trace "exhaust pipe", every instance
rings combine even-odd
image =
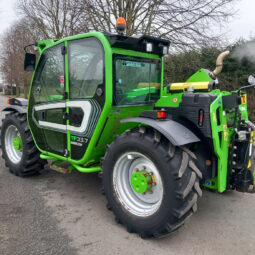
[[[223,62],[224,58],[230,54],[230,51],[223,51],[225,52],[220,53],[218,57],[217,58],[216,62],[216,66],[215,70],[210,73],[210,75],[212,79],[216,79],[216,76],[220,73],[221,73],[223,66]]]

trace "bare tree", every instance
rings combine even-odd
[[[116,19],[120,16],[125,17],[127,21],[127,27],[126,31],[127,35],[140,34],[147,34],[167,38],[171,40],[173,46],[180,49],[193,47],[194,48],[218,43],[221,37],[219,28],[234,14],[233,3],[237,0],[137,0],[38,0],[21,0],[18,5],[18,9],[23,16],[27,18],[34,27],[39,30],[43,38],[58,38],[83,32],[93,31],[91,30],[114,32]]]
[[[234,14],[233,5],[234,0],[146,0],[81,0],[85,15],[87,19],[87,28],[100,31],[114,31],[116,17],[122,16],[126,18],[127,22],[127,35],[139,34],[140,33],[153,35],[170,39],[173,45],[178,48],[193,47],[199,47],[202,45],[211,44],[217,42],[221,36],[218,31],[220,26],[225,22]]]
[[[22,0],[18,2],[18,9],[20,13],[30,21],[33,26],[39,30],[43,38],[61,38],[67,36],[76,34],[84,31],[84,26],[80,25],[81,10],[79,1],[65,0]]]
[[[12,25],[10,29],[5,32],[1,39],[0,70],[6,83],[10,85],[24,86],[26,96],[28,93],[29,83],[31,76],[23,71],[24,51],[23,49],[26,44],[48,38],[59,38],[83,32],[93,31],[91,30],[102,31],[115,32],[115,21],[120,16],[126,17],[127,23],[126,35],[141,34],[147,34],[161,37],[168,38],[177,49],[193,48],[208,45],[219,41],[220,36],[217,32],[219,27],[234,13],[232,7],[235,0],[124,0],[21,0],[17,2],[18,4],[18,9],[22,17],[19,21]]]
[[[26,19],[22,19],[11,26],[4,34],[1,38],[1,46],[0,63],[1,61],[0,68],[4,82],[11,86],[15,83],[17,87],[24,87],[24,91],[25,95],[28,95],[29,84],[31,79],[31,74],[24,72],[24,46],[32,42],[35,42],[39,35],[35,33],[37,31],[30,28],[29,23]]]

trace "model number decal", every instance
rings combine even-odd
[[[83,137],[77,137],[77,141],[76,139],[77,142],[86,143],[88,142],[88,139]]]
[[[88,142],[88,138],[75,136],[73,135],[71,135],[71,142],[83,143],[87,143]]]

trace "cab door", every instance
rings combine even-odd
[[[93,135],[105,101],[104,62],[104,51],[100,41],[95,38],[91,37],[77,40],[72,40],[68,42],[69,90],[69,99],[67,103],[68,113],[69,111],[67,129],[70,136],[70,155],[73,160],[80,160],[86,152],[87,147]]]
[[[65,69],[65,49],[63,43],[46,50],[41,55],[34,77],[30,93],[28,115],[28,119],[31,130],[36,142],[40,149],[49,152],[63,156],[68,156],[67,145],[67,125],[65,115],[66,117],[66,92]]]

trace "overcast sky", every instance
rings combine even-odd
[[[236,19],[231,20],[229,24],[224,29],[227,33],[228,37],[231,41],[237,39],[241,37],[249,39],[251,36],[255,36],[255,0],[237,0],[236,7],[238,13],[235,18]],[[17,19],[17,16],[14,11],[16,0],[0,0],[0,37],[5,29],[9,27],[11,23]]]
[[[227,33],[227,37],[232,41],[241,38],[249,39],[251,36],[255,37],[255,0],[237,0],[236,9],[238,13],[233,20],[230,21],[223,30]],[[6,28],[8,28],[12,22],[14,22],[18,15],[14,12],[16,0],[0,0],[0,36]]]

